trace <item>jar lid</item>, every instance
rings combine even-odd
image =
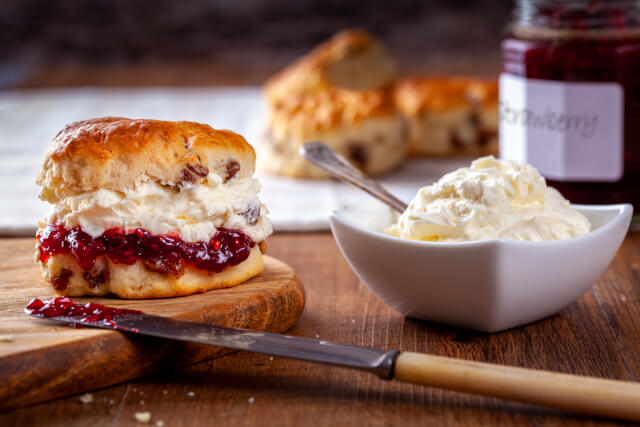
[[[532,27],[559,29],[565,29],[575,31],[598,30],[623,30],[632,27],[640,26],[640,1],[636,0],[523,0],[517,0],[514,14],[516,25]]]

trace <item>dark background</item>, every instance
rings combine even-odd
[[[245,0],[212,1],[200,0],[62,0],[58,1],[32,0],[16,1],[0,1],[0,87],[69,86],[82,84],[111,85],[198,85],[221,81],[227,84],[258,84],[268,76],[340,29],[354,27],[365,28],[385,40],[404,73],[445,73],[495,75],[500,67],[499,47],[513,6],[509,0],[463,1],[433,0],[429,1]]]

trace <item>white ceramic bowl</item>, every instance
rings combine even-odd
[[[333,213],[330,219],[332,232],[344,256],[361,281],[382,301],[406,316],[461,327],[490,332],[494,332],[522,325],[551,315],[575,300],[591,287],[611,262],[626,235],[632,215],[631,204],[593,206],[572,205],[589,219],[593,230],[586,235],[565,240],[545,242],[532,242],[497,239],[484,241],[447,243],[413,241],[386,235],[380,232],[391,222],[391,215],[388,209],[367,212],[348,210]]]

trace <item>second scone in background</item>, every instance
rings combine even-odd
[[[327,178],[327,174],[304,160],[298,153],[300,146],[309,141],[322,141],[366,173],[372,175],[381,175],[400,167],[407,156],[476,156],[497,153],[497,82],[473,78],[425,76],[400,77],[393,60],[382,42],[362,30],[346,30],[337,34],[265,82],[263,88],[267,111],[267,126],[259,143],[262,155],[257,167],[264,172],[298,178]]]

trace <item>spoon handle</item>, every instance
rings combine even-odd
[[[303,145],[300,149],[300,154],[310,162],[326,171],[332,176],[350,183],[368,193],[394,209],[402,213],[406,210],[407,204],[397,198],[387,190],[362,172],[353,166],[345,159],[325,144],[321,142],[310,142]]]

